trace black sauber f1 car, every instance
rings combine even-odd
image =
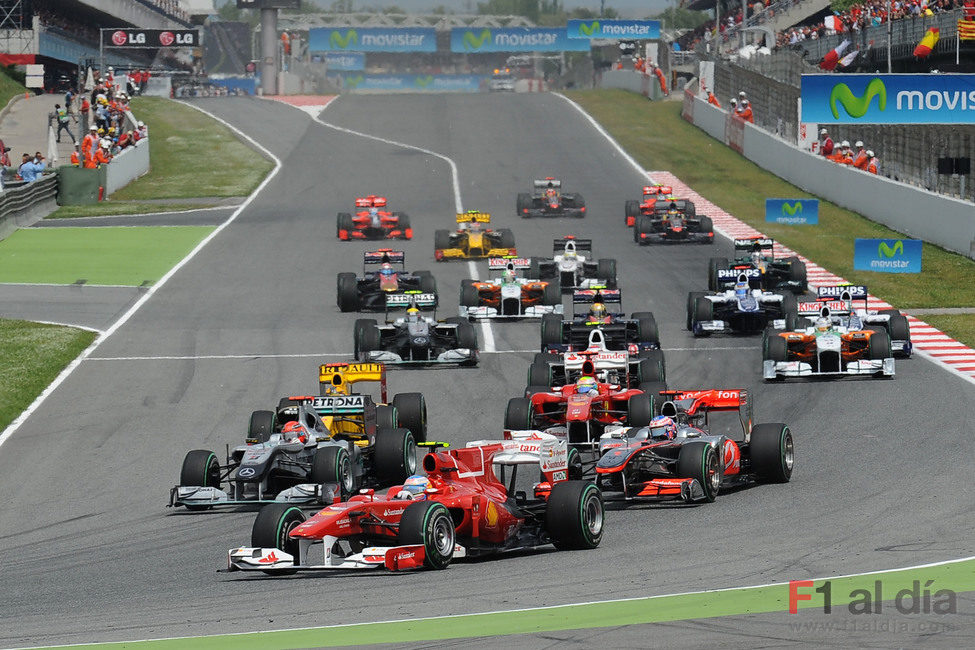
[[[533,193],[518,193],[516,203],[516,211],[518,215],[524,218],[544,216],[561,216],[583,218],[586,212],[585,201],[581,194],[575,193],[561,193],[561,180],[550,177],[543,179],[537,179],[533,181]]]
[[[608,258],[592,260],[592,240],[568,236],[553,240],[553,258],[531,258],[532,265],[529,275],[543,280],[558,279],[563,293],[570,293],[575,290],[599,286],[613,288],[617,286],[616,260]]]
[[[361,278],[350,272],[339,273],[337,277],[337,302],[341,311],[383,311],[387,309],[387,296],[391,294],[402,294],[410,291],[436,295],[437,291],[436,281],[430,271],[418,271],[411,273],[405,272],[405,252],[388,249],[380,249],[376,251],[365,252],[363,262],[364,270]],[[423,309],[433,309],[437,303],[435,299],[433,305]],[[407,308],[408,300],[401,305]],[[377,265],[379,270],[369,270]]]
[[[709,290],[720,291],[734,287],[740,273],[746,272],[752,288],[775,292],[788,291],[801,295],[807,290],[806,266],[798,257],[776,258],[773,253],[774,241],[768,237],[734,239],[736,258],[729,262],[728,258],[714,257],[709,260]]]
[[[398,309],[408,305],[406,316],[390,320],[387,315],[385,324],[380,325],[373,319],[358,319],[355,324],[354,335],[355,357],[360,360],[402,365],[410,364],[417,365],[454,364],[473,366],[478,363],[478,344],[474,327],[468,320],[457,317],[441,321],[421,315],[419,309],[435,307],[436,297],[432,294],[388,294],[387,299],[387,309]]]
[[[714,240],[713,222],[708,216],[697,216],[693,202],[681,199],[672,199],[666,202],[656,201],[652,215],[637,215],[633,233],[634,241],[641,245],[656,243],[694,243],[711,244]]]
[[[783,423],[752,424],[750,397],[745,389],[726,390],[662,391],[661,396],[668,400],[660,407],[661,414],[644,427],[616,427],[603,433],[599,440],[600,458],[596,465],[596,482],[605,492],[618,494],[624,499],[678,499],[687,502],[713,502],[721,488],[756,483],[784,483],[790,480],[794,463],[794,443],[791,429]],[[721,411],[738,411],[743,436],[737,440],[710,430],[709,414]]]

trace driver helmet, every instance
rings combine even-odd
[[[827,332],[830,328],[831,324],[830,319],[825,317],[819,317],[816,321],[816,330],[821,333]]]
[[[291,441],[297,440],[303,443],[307,440],[304,427],[298,421],[291,421],[286,424],[282,430],[285,439]]]
[[[596,302],[591,305],[589,312],[590,319],[597,320],[605,318],[607,314],[607,310],[604,304],[599,302]]]
[[[548,188],[545,193],[546,197],[555,197],[557,194],[556,190],[553,188]]]
[[[751,254],[751,262],[757,265],[763,263],[763,258],[761,252],[757,251],[753,251]]]
[[[391,264],[387,262],[382,264],[380,270],[380,274],[384,276],[391,276],[394,274],[394,270],[391,265]]]
[[[426,500],[426,490],[430,485],[429,478],[423,475],[411,475],[404,483],[400,491],[397,493],[396,498],[400,499],[417,500]]]
[[[369,215],[372,225],[376,225],[380,223],[380,219],[379,212],[378,208],[373,207],[369,209]]]
[[[502,282],[508,284],[516,282],[516,275],[513,269],[506,269],[502,274]]]
[[[577,258],[577,254],[575,250],[566,250],[563,255],[565,259],[573,260]]]
[[[747,280],[746,280],[736,282],[735,289],[735,294],[737,298],[742,298],[748,295],[749,289],[749,284]]]
[[[671,417],[661,415],[653,418],[649,424],[650,430],[650,435],[651,439],[662,439],[671,440],[677,437],[677,426]]]
[[[414,306],[412,306],[407,309],[406,314],[406,318],[407,322],[414,323],[418,322],[420,317],[419,314],[419,309]]]
[[[595,378],[590,376],[584,376],[579,379],[576,384],[575,390],[577,394],[587,394],[593,392],[593,393],[598,391],[598,384]]]
[[[468,224],[468,229],[471,231],[476,232],[480,231],[481,227],[481,223],[477,221],[473,221]]]

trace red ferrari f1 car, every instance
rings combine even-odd
[[[387,198],[375,195],[371,195],[364,197],[360,197],[355,200],[356,213],[337,213],[337,234],[339,239],[344,241],[357,240],[412,239],[413,233],[408,215],[400,212],[390,212],[387,208]]]
[[[255,570],[276,574],[307,570],[386,568],[395,570],[424,567],[443,570],[453,559],[553,544],[560,549],[592,549],[601,542],[604,515],[601,491],[591,482],[567,480],[567,449],[565,441],[527,434],[515,440],[471,442],[465,449],[432,451],[422,459],[427,476],[414,476],[382,495],[368,489],[344,503],[334,503],[308,518],[298,507],[274,503],[261,510],[252,529],[252,547],[230,549],[228,557],[229,570]],[[515,489],[518,469],[522,465],[533,466],[542,473],[531,497]],[[505,472],[511,470],[507,486]]]

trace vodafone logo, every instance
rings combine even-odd
[[[169,31],[163,31],[159,36],[159,40],[162,46],[167,47],[173,44],[175,37],[173,33]]]
[[[112,41],[114,45],[120,46],[125,44],[127,40],[126,32],[122,31],[115,31],[112,35]]]

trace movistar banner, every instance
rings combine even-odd
[[[519,27],[515,28],[452,28],[451,33],[451,53],[520,52],[590,51],[590,45],[587,40],[569,39],[565,28],[540,28]]]
[[[309,50],[313,52],[332,51],[387,52],[436,52],[436,34],[434,28],[416,27],[360,27],[354,28],[342,27],[309,28]]]
[[[802,75],[801,86],[802,110],[801,121],[824,124],[975,124],[975,74],[823,74],[819,75]]]
[[[818,224],[818,217],[819,199],[792,199],[766,198],[766,222],[776,223],[786,225],[803,225]]]
[[[893,273],[920,273],[922,269],[922,240],[911,240],[861,239],[857,238],[855,242],[854,257],[854,270],[860,270]]]
[[[365,66],[365,54],[362,52],[329,52],[325,54],[325,62],[329,71],[354,71],[363,70]]]
[[[571,39],[660,39],[660,21],[648,20],[583,20],[573,19],[567,21],[567,36]]]
[[[486,75],[429,75],[407,74],[360,74],[345,72],[338,75],[345,90],[400,90],[409,91],[478,92],[490,77]]]

